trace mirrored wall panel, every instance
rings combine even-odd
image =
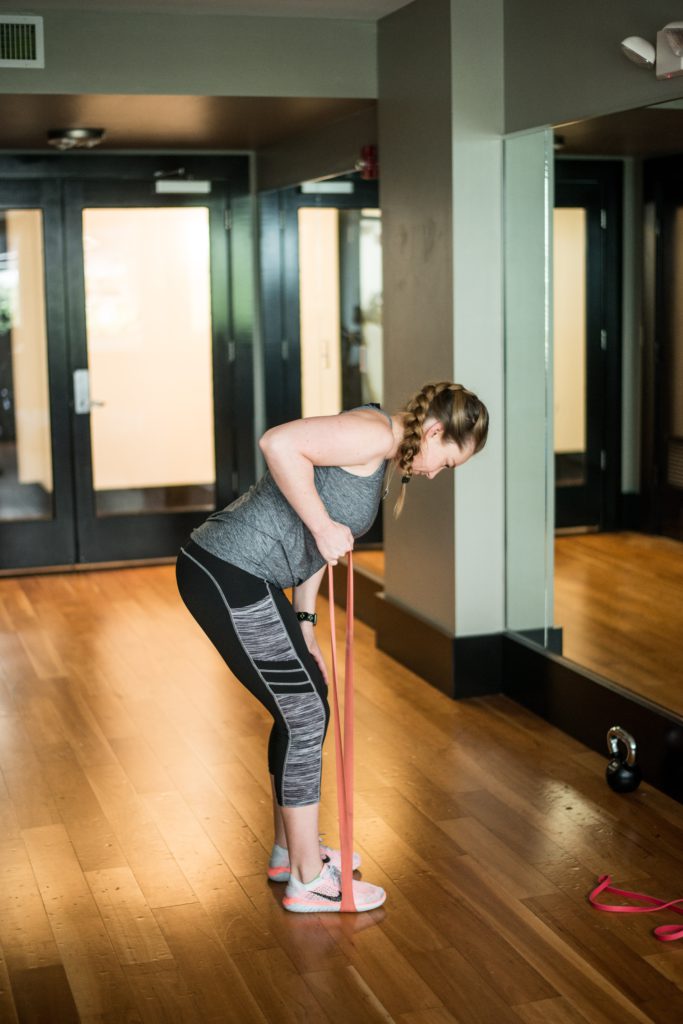
[[[506,627],[548,647],[553,641],[553,597],[554,437],[552,395],[553,352],[552,347],[552,284],[551,277],[553,150],[551,132],[542,131],[509,138],[505,141],[504,160],[506,435]]]
[[[298,210],[302,416],[328,415],[369,402],[381,403],[383,394],[382,361],[382,299],[381,216],[378,209],[345,209],[304,207]]]

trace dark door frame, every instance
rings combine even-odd
[[[41,209],[43,218],[43,244],[50,438],[53,483],[51,519],[0,521],[0,569],[70,563],[75,561],[75,533],[73,529],[74,508],[72,462],[70,454],[70,415],[67,402],[63,399],[69,388],[63,234],[61,207],[61,190],[58,182],[42,180],[17,181],[10,179],[0,180],[0,208],[15,209]]]
[[[55,272],[46,276],[50,306],[49,345],[53,459],[54,469],[66,459],[73,468],[76,458],[89,459],[89,444],[84,443],[84,427],[73,414],[72,370],[85,364],[82,259],[75,241],[75,220],[63,198],[66,190],[92,198],[104,189],[121,198],[101,205],[186,205],[189,201],[182,195],[157,197],[153,187],[156,176],[173,177],[182,169],[185,177],[213,180],[218,198],[213,200],[211,243],[212,304],[214,319],[213,373],[214,377],[216,476],[216,507],[222,507],[253,481],[254,466],[253,387],[253,318],[239,302],[237,312],[230,298],[242,269],[230,257],[231,248],[248,261],[251,275],[251,209],[248,156],[154,155],[113,156],[105,153],[4,156],[0,158],[0,175],[4,190],[35,188],[54,200],[49,216],[53,218],[59,254],[51,256],[52,263],[69,271],[60,280]],[[8,528],[2,568],[15,569],[171,557],[191,528],[206,517],[207,512],[159,514],[126,519],[115,515],[95,521],[100,536],[85,528],[86,545],[80,552],[66,534],[77,535],[73,516],[93,499],[80,473],[63,479],[55,490],[58,518],[53,530],[46,530],[46,522],[0,524]],[[125,191],[147,191],[143,202],[126,202]],[[36,541],[42,529],[45,536],[57,529],[63,542]],[[71,222],[71,240],[64,246],[63,219]],[[193,205],[208,205],[206,196],[195,196]],[[70,331],[67,327],[65,301],[68,294]]]
[[[587,293],[587,477],[599,509],[598,521],[586,524],[585,497],[580,495],[565,508],[560,502],[564,497],[557,488],[558,526],[593,525],[602,530],[613,530],[621,525],[621,443],[622,389],[621,380],[622,354],[621,317],[623,167],[620,160],[581,160],[559,157],[555,163],[555,206],[586,205],[588,212]]]

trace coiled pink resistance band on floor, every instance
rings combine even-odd
[[[331,635],[332,689],[333,696],[337,791],[340,837],[342,888],[341,912],[357,912],[353,895],[353,869],[352,865],[353,845],[354,702],[353,653],[354,606],[353,569],[352,554],[349,550],[347,558],[346,641],[345,650],[344,738],[342,742],[337,661],[334,602],[333,565],[328,565],[330,629]]]
[[[602,874],[599,878],[599,883],[588,896],[589,902],[598,910],[613,912],[630,913],[650,913],[658,910],[669,909],[673,912],[683,914],[683,908],[675,905],[683,903],[683,899],[665,901],[645,894],[619,889],[611,885],[611,876]],[[644,907],[625,905],[610,905],[598,903],[596,897],[603,892],[611,892],[622,896],[647,902],[652,905]],[[674,941],[683,937],[683,928],[673,924],[657,926],[652,933],[661,941]]]

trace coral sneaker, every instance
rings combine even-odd
[[[323,868],[317,879],[305,884],[293,877],[289,880],[282,903],[286,910],[299,913],[336,912],[341,911],[342,888],[340,870],[329,862]],[[364,882],[353,880],[353,893],[356,911],[360,912],[375,909],[385,903],[386,893],[383,888]]]
[[[268,866],[268,878],[275,882],[287,882],[290,878],[290,866],[288,854],[288,850],[274,843]],[[341,870],[341,852],[325,845],[320,841],[320,855],[324,864],[330,863]],[[360,867],[361,859],[360,854],[354,851],[353,856],[353,871]]]

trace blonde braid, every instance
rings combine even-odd
[[[466,391],[463,385],[446,381],[427,384],[409,400],[405,407],[404,424],[404,435],[397,452],[397,463],[402,473],[401,482],[401,490],[394,508],[394,515],[397,519],[403,509],[406,493],[406,488],[412,477],[412,464],[415,457],[419,452],[422,444],[424,423],[429,414],[435,399],[445,391],[455,392]]]

